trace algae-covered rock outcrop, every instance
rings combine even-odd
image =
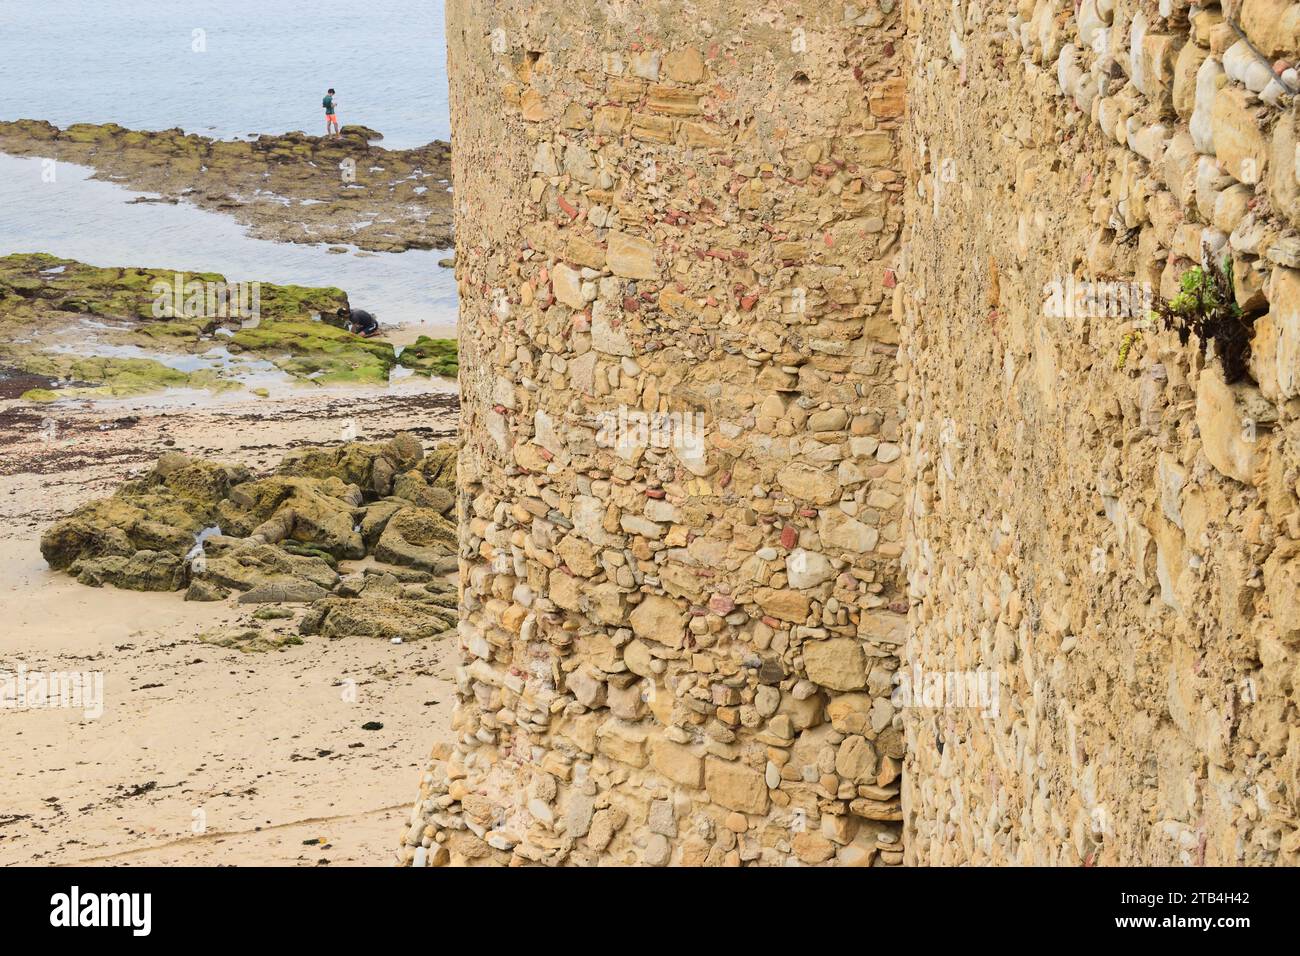
[[[124,397],[169,388],[197,388],[217,391],[241,386],[238,376],[251,361],[307,384],[386,384],[399,359],[391,343],[358,336],[339,326],[338,311],[348,306],[348,295],[339,288],[228,281],[222,275],[141,268],[102,268],[37,252],[0,257],[0,359],[28,373],[70,383],[70,387],[33,389],[25,397],[36,402],[77,397]],[[455,342],[439,347],[437,362],[420,370],[427,374],[456,374]],[[208,364],[203,357],[222,354],[225,359]],[[419,343],[409,361],[423,354]]]
[[[37,316],[52,312],[136,321],[143,333],[158,338],[187,338],[212,329],[228,320],[238,321],[254,317],[264,321],[294,320],[320,313],[332,313],[348,304],[347,294],[337,288],[226,281],[227,277],[216,273],[180,273],[171,269],[124,267],[99,267],[39,252],[0,256],[0,321],[13,322],[33,317],[23,310],[36,310]]]
[[[169,452],[146,475],[123,485],[112,496],[90,502],[50,527],[41,538],[41,552],[52,569],[69,572],[84,584],[145,591],[186,590],[187,600],[216,601],[236,595],[240,604],[310,604],[301,633],[417,638],[440,634],[455,624],[455,589],[441,578],[458,568],[454,505],[456,447],[445,444],[426,454],[418,438],[403,432],[386,442],[305,448],[289,453],[271,474],[256,477],[246,469]],[[365,560],[366,566],[351,572],[345,562]]]
[[[397,361],[394,348],[390,343],[365,338],[321,321],[270,321],[236,332],[231,341],[231,349],[271,354],[276,366],[292,376],[324,384],[349,383],[385,384]]]
[[[36,156],[95,168],[95,178],[232,215],[259,238],[305,243],[350,244],[369,251],[400,251],[411,248],[446,248],[452,245],[449,145],[439,141],[411,150],[387,150],[371,144],[383,136],[363,126],[345,126],[339,139],[316,137],[297,132],[231,141],[215,140],[178,130],[136,131],[113,124],[76,124],[62,130],[42,120],[0,121],[0,151],[22,156]]]
[[[398,361],[403,366],[425,375],[435,375],[455,378],[459,375],[458,342],[453,339],[437,339],[421,336],[414,343],[405,347],[402,351]]]

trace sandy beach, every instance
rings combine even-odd
[[[364,440],[381,440],[409,430],[429,445],[454,436],[458,407],[449,382],[436,391],[335,390],[282,399],[249,399],[189,405],[157,398],[40,408],[6,399],[0,406],[0,652],[0,669],[34,672],[103,672],[103,715],[94,718],[71,708],[0,708],[0,760],[7,769],[0,823],[0,864],[390,865],[434,727],[445,727],[450,716],[452,646],[448,638],[396,645],[377,639],[304,637],[302,644],[258,654],[207,644],[198,635],[251,618],[250,605],[185,602],[182,593],[143,593],[87,587],[48,569],[38,549],[40,534],[51,521],[152,465],[161,453],[174,450],[266,470],[293,446],[337,443],[348,421]],[[290,620],[270,624],[297,633]]]

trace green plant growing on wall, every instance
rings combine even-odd
[[[1251,352],[1254,316],[1245,314],[1236,303],[1232,260],[1227,256],[1220,262],[1214,260],[1207,248],[1205,260],[1208,265],[1191,267],[1180,279],[1180,291],[1174,298],[1156,302],[1151,318],[1161,320],[1165,328],[1178,332],[1181,344],[1186,345],[1193,334],[1198,338],[1200,354],[1205,355],[1211,341],[1215,346],[1215,352],[1223,366],[1225,380],[1230,384],[1246,376]]]

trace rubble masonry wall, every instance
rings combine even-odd
[[[462,655],[454,741],[435,747],[403,845],[410,863],[766,865],[1295,863],[1300,852],[1300,726],[1294,705],[1300,655],[1300,190],[1291,58],[1300,52],[1300,3],[1242,0],[1192,7],[1184,0],[1011,0],[901,2],[448,2],[462,336]],[[1170,298],[1206,250],[1232,261],[1238,300],[1253,323],[1247,374],[1230,382],[1220,359],[1148,319],[1148,296]]]
[[[901,577],[903,473],[894,272],[903,211],[898,135],[903,113],[901,11],[888,0],[855,11],[822,2],[531,2],[450,0],[448,13],[463,366],[462,662],[453,744],[435,749],[404,844],[412,863],[900,864],[902,724],[889,699],[907,615]]]
[[[909,864],[1279,864],[1300,862],[1300,730],[1295,699],[1300,655],[1300,251],[1295,108],[1270,77],[1300,53],[1300,4],[1269,0],[1191,6],[1184,0],[913,4],[908,16],[917,58],[909,89],[908,141],[916,168],[908,203],[903,360],[908,380],[908,571],[913,610],[906,666],[926,674],[993,672],[1001,678],[998,714],[975,708],[909,709],[905,794]],[[1136,308],[1124,315],[1116,291],[1136,287],[1170,299],[1208,246],[1214,260],[1232,257],[1238,300],[1255,319],[1248,376],[1228,385],[1222,367]],[[1237,23],[1267,60],[1261,64],[1231,24]]]

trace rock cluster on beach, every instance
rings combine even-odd
[[[455,447],[443,445],[426,454],[418,438],[401,432],[391,441],[298,449],[287,454],[271,474],[256,477],[243,468],[167,452],[147,474],[122,486],[110,497],[91,501],[49,528],[41,538],[41,551],[51,568],[68,572],[84,584],[147,591],[185,590],[188,600],[215,601],[234,596],[240,604],[308,604],[298,632],[335,637],[355,635],[408,639],[433,637],[455,626],[457,589],[445,579],[456,568]],[[362,562],[350,573],[339,562]]]
[[[113,124],[76,124],[63,131],[43,120],[0,121],[0,151],[93,167],[97,176],[138,191],[160,194],[168,202],[184,201],[233,216],[259,238],[305,243],[348,244],[370,251],[447,248],[453,245],[448,143],[439,142],[408,150],[387,150],[371,144],[383,136],[363,126],[346,126],[339,139],[311,136],[297,132],[230,141],[214,140],[179,130],[135,131]]]
[[[884,865],[900,863],[902,718],[889,700],[905,621],[901,590],[901,425],[894,380],[893,259],[902,209],[896,133],[902,110],[898,12],[854,15],[802,3],[799,19],[782,3],[702,3],[690,22],[666,23],[646,4],[612,22],[594,2],[551,5],[543,19],[521,0],[485,7],[461,0],[448,6],[459,235],[464,446],[460,463],[464,600],[454,739],[434,748],[403,842],[409,864]],[[650,442],[636,436],[667,419],[675,434]]]

